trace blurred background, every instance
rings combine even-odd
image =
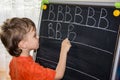
[[[0,26],[3,22],[4,21],[9,18],[16,17],[27,17],[33,20],[36,25],[37,28],[38,22],[39,17],[40,9],[41,0],[0,0]],[[0,40],[0,80],[10,80],[9,73],[9,63],[11,59],[11,57],[6,50]],[[31,51],[31,55],[33,56],[33,54]]]

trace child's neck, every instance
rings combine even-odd
[[[20,56],[25,56],[26,57],[30,56],[29,52],[31,51],[23,50],[22,49],[22,54],[21,52]]]

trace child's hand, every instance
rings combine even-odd
[[[57,65],[56,70],[55,80],[61,80],[63,78],[65,71],[67,58],[67,54],[71,46],[70,41],[69,42],[68,38],[67,38],[63,40],[61,46],[60,56],[59,61]]]
[[[71,44],[69,40],[67,39],[69,38],[67,38],[63,40],[62,43],[61,47],[61,51],[67,53],[69,50],[71,46]]]

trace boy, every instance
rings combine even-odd
[[[67,54],[71,46],[70,41],[67,39],[63,40],[61,47],[60,56],[58,64],[56,68],[56,70],[48,69],[50,68],[45,68],[37,63],[36,64],[30,55],[29,56],[29,51],[38,49],[39,45],[38,35],[37,37],[36,33],[36,29],[35,25],[32,20],[31,20],[27,18],[20,18],[14,17],[14,18],[6,20],[2,26],[1,25],[0,37],[2,42],[6,48],[7,50],[13,57],[11,61],[9,66],[10,70],[10,72],[11,80],[58,80],[62,78],[64,74],[65,70]]]

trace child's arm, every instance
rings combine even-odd
[[[65,70],[67,57],[67,54],[71,46],[70,42],[66,37],[66,39],[62,41],[61,49],[60,54],[60,56],[58,64],[56,68],[56,71],[55,80],[61,80],[59,79],[63,78]]]

